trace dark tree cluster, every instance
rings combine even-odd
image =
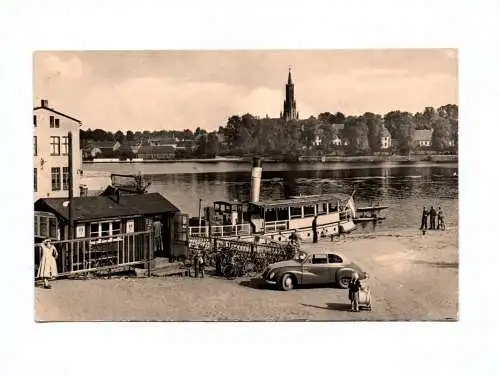
[[[190,158],[194,157],[211,158],[217,155],[247,156],[256,155],[294,159],[301,155],[323,155],[331,153],[346,155],[367,155],[380,152],[382,136],[388,132],[393,142],[393,147],[386,151],[399,154],[409,154],[418,148],[415,141],[415,131],[421,129],[433,130],[431,149],[437,152],[456,152],[458,144],[458,105],[450,104],[438,108],[426,107],[423,112],[412,113],[401,111],[391,111],[384,115],[367,112],[359,116],[346,116],[339,112],[335,113],[325,112],[309,119],[285,121],[281,119],[257,117],[247,114],[241,116],[235,115],[228,118],[227,123],[216,131],[209,132],[198,127],[194,132],[188,129],[181,131],[149,131],[137,132],[129,131],[107,132],[101,129],[89,130],[80,132],[82,146],[91,141],[117,141],[124,146],[140,142],[147,142],[152,139],[165,138],[177,139],[180,146],[184,143],[195,146],[176,150],[176,158]],[[132,151],[124,147],[122,153],[128,157]]]

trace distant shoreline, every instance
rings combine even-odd
[[[380,162],[458,162],[458,155],[416,155],[408,156],[395,155],[391,156],[328,156],[300,157],[294,161],[281,158],[262,157],[264,162],[273,163],[330,163],[335,162],[346,163],[369,162],[373,163]],[[206,158],[159,160],[136,160],[122,161],[114,159],[101,159],[90,161],[83,161],[84,164],[115,163],[123,164],[144,163],[213,163],[225,162],[234,163],[248,163],[252,159],[247,157],[220,157],[218,158]]]

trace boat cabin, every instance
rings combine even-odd
[[[316,218],[315,226],[322,226],[334,224],[338,224],[344,216],[345,212],[344,208],[350,197],[349,195],[339,194],[329,194],[327,195],[301,196],[288,199],[278,200],[266,200],[255,203],[251,203],[249,209],[250,221],[256,233],[263,233],[307,228],[311,228]]]

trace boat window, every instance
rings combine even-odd
[[[302,207],[290,207],[290,218],[301,218],[302,216]]]
[[[267,209],[269,210],[265,210],[265,214],[264,218],[266,222],[273,221],[277,221],[277,217],[275,209]]]
[[[325,254],[320,254],[318,255],[313,255],[312,258],[312,264],[327,264],[327,255]]]
[[[317,204],[317,212],[318,216],[320,214],[324,214],[326,211],[326,205],[324,204]]]
[[[329,213],[338,211],[338,207],[337,203],[330,203],[328,204],[329,206]]]
[[[282,208],[278,209],[278,221],[281,221],[288,220],[288,208]]]
[[[328,254],[328,263],[342,263],[343,261],[341,257],[337,255],[333,254]]]
[[[304,217],[314,217],[315,215],[315,207],[313,206],[304,206]]]

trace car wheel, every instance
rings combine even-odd
[[[281,279],[281,286],[282,290],[287,291],[288,291],[294,288],[294,280],[292,275],[290,274],[285,274]]]
[[[338,284],[340,288],[347,289],[351,280],[351,276],[345,275],[339,279]]]

